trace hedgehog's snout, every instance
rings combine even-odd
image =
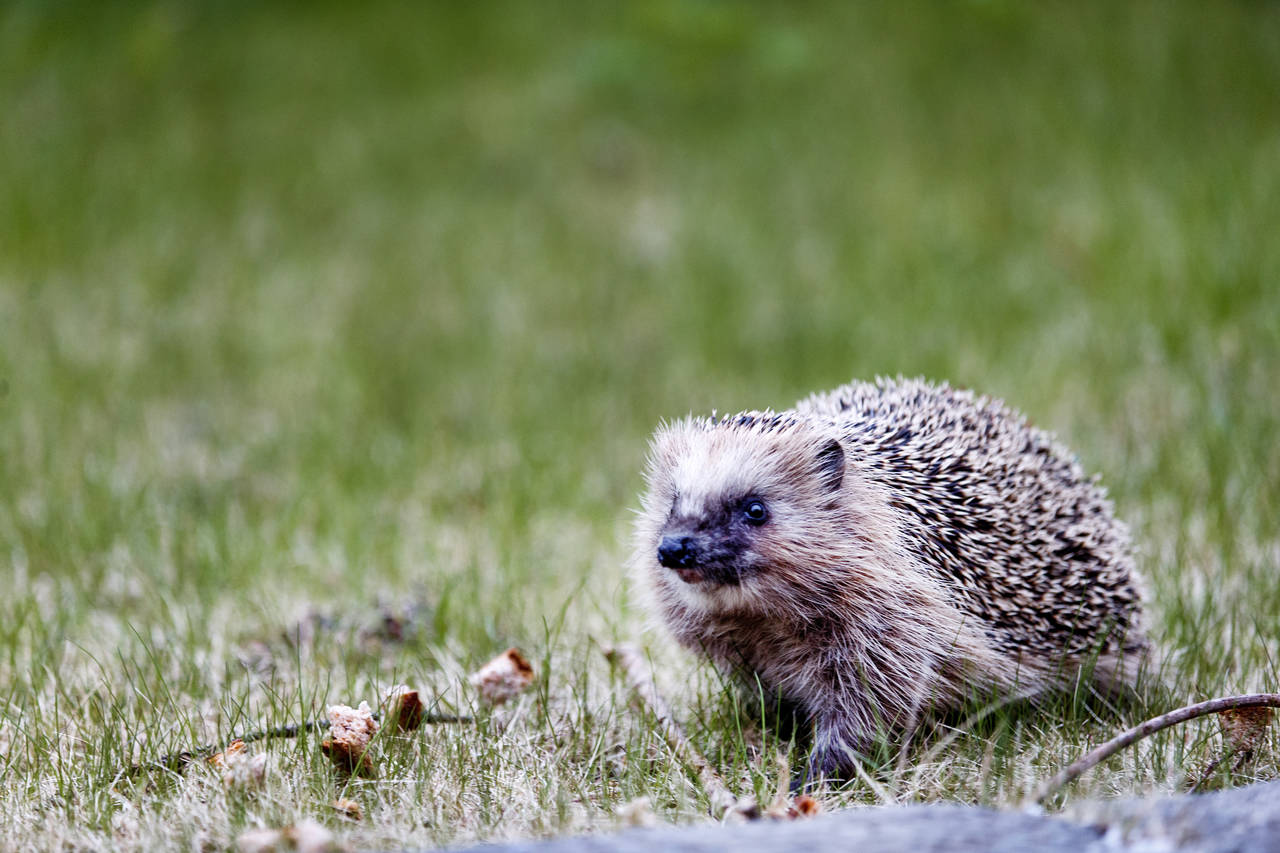
[[[677,535],[666,535],[662,539],[657,550],[658,562],[665,567],[675,569],[687,569],[696,565],[698,552],[697,544],[692,537]]]

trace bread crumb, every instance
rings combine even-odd
[[[323,826],[311,819],[304,819],[296,824],[282,829],[259,828],[245,831],[236,840],[236,846],[241,853],[269,853],[273,851],[297,851],[297,853],[333,853],[342,849],[335,841],[333,834]]]
[[[338,769],[357,775],[372,776],[375,771],[372,757],[369,753],[370,741],[379,728],[367,703],[362,701],[356,709],[346,705],[333,705],[328,708],[328,716],[330,724],[329,737],[322,741],[322,749]]]
[[[470,677],[470,682],[478,691],[482,699],[492,705],[500,705],[522,692],[534,682],[535,674],[533,667],[517,648],[512,647],[490,661]]]
[[[820,802],[811,796],[804,794],[799,794],[794,799],[792,807],[788,811],[788,817],[793,818],[803,817],[805,818],[814,816],[818,814],[822,811]]]
[[[348,798],[339,798],[330,804],[333,808],[352,820],[359,821],[363,819],[363,809],[359,802]]]
[[[616,809],[616,813],[626,826],[637,827],[649,827],[656,826],[658,821],[653,812],[650,797],[642,796],[626,802]]]
[[[222,780],[224,787],[245,789],[261,787],[265,782],[267,771],[267,756],[264,752],[251,756],[241,750],[227,756],[222,765]]]
[[[416,730],[422,724],[425,708],[418,691],[410,688],[406,685],[395,685],[386,691],[383,705],[387,722],[402,731]]]
[[[246,748],[244,741],[240,739],[235,739],[223,751],[211,755],[207,760],[208,763],[219,769],[223,768],[229,758],[243,752]]]

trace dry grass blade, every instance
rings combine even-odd
[[[695,770],[710,802],[713,815],[719,817],[740,807],[739,800],[705,758],[690,741],[675,718],[669,705],[659,692],[639,650],[632,645],[625,644],[604,648],[605,657],[623,672],[633,693],[654,715],[665,740],[677,756]]]
[[[774,820],[793,820],[816,816],[822,812],[822,805],[815,797],[802,793],[792,796],[790,788],[791,774],[790,765],[781,753],[774,757],[777,768],[777,784],[774,796],[769,805],[763,809],[762,816]]]

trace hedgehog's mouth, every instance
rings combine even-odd
[[[697,568],[679,568],[670,570],[682,581],[688,584],[695,585],[705,582],[709,579]]]
[[[667,568],[669,572],[675,575],[684,583],[690,586],[706,588],[724,586],[737,586],[741,581],[741,575],[733,566],[714,564],[700,564],[696,566]]]

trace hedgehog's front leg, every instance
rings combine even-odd
[[[826,708],[813,715],[813,744],[804,774],[796,781],[795,788],[807,788],[823,780],[844,781],[852,776],[855,767],[869,755],[873,741],[866,726],[855,709],[847,707]]]

